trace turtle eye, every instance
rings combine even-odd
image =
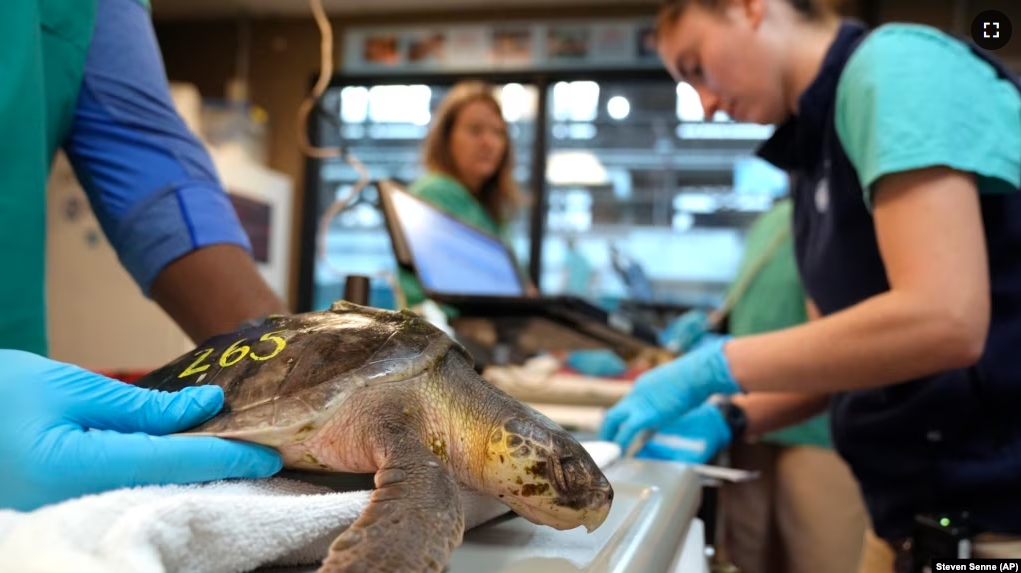
[[[562,491],[567,491],[568,487],[564,471],[559,458],[554,456],[552,459],[553,474],[553,478],[558,488]]]

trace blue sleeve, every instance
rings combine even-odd
[[[891,24],[877,29],[865,39],[849,60],[838,85],[836,108],[836,125],[839,138],[858,174],[867,204],[871,205],[872,186],[881,177],[888,174],[927,167],[944,166],[977,174],[981,193],[1010,192],[1021,186],[1021,97],[1013,83],[998,78],[993,67],[972,53],[967,46],[935,29],[915,24]]]
[[[149,13],[137,0],[98,0],[98,12],[72,128],[63,147],[108,239],[117,252],[121,262],[148,297],[152,281],[171,262],[199,248],[215,244],[235,244],[250,251],[250,244],[205,148],[180,118],[173,104]]]

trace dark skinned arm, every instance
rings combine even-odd
[[[286,305],[272,290],[259,273],[251,257],[242,248],[232,245],[212,245],[192,252],[176,260],[163,269],[152,285],[151,296],[197,345],[212,336],[234,330],[243,322],[270,314],[283,314],[288,312]]]

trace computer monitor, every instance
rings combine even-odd
[[[463,223],[404,190],[391,181],[380,181],[384,209],[388,209],[388,224],[396,223],[397,229],[391,229],[391,236],[397,244],[398,257],[402,263],[411,266],[427,292],[462,295],[525,296],[525,289],[511,253],[499,239]]]
[[[480,319],[515,340],[530,353],[544,350],[612,347],[621,352],[635,352],[658,346],[656,332],[646,325],[609,312],[585,300],[569,296],[544,297],[526,295],[525,279],[519,272],[512,253],[501,240],[462,222],[407,192],[404,187],[390,180],[379,180],[377,186],[395,256],[401,265],[414,271],[430,299],[456,307],[459,317],[451,323],[465,338],[474,339],[480,331],[489,333],[488,327],[479,326]],[[488,333],[481,339],[490,340]]]

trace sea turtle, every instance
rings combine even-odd
[[[583,525],[590,532],[601,525],[610,510],[613,492],[609,482],[586,451],[568,432],[531,408],[505,394],[478,375],[467,352],[442,331],[410,311],[387,311],[339,301],[326,311],[274,316],[214,338],[136,382],[143,387],[173,391],[192,385],[215,384],[225,389],[225,407],[215,417],[185,433],[251,441],[278,449],[289,469],[374,473],[376,487],[366,510],[331,546],[319,573],[358,571],[441,571],[462,539],[464,524],[458,484],[497,498],[529,521],[563,530]]]

